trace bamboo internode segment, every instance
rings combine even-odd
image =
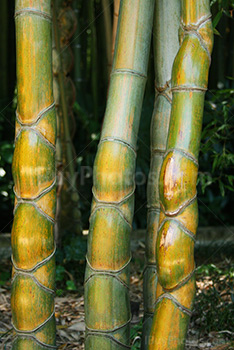
[[[184,349],[187,328],[192,309],[195,292],[194,259],[194,244],[198,221],[198,215],[196,193],[196,185],[198,166],[198,158],[204,103],[204,94],[207,88],[209,67],[213,41],[213,34],[209,5],[209,0],[200,0],[196,1],[182,0],[182,19],[180,33],[180,48],[174,62],[172,72],[172,107],[167,148],[163,161],[159,181],[160,213],[158,233],[156,244],[156,259],[158,279],[156,307],[149,342],[149,349],[165,349],[175,350]]]
[[[54,286],[55,282],[55,249],[53,232],[54,226],[56,203],[55,172],[55,157],[56,121],[52,87],[51,52],[51,20],[50,1],[39,0],[32,2],[28,0],[17,0],[15,11],[16,31],[17,69],[18,103],[16,117],[15,150],[13,160],[13,171],[15,199],[14,220],[12,231],[12,253],[13,270],[11,303],[12,309],[12,321],[16,334],[13,349],[42,349],[55,348]]]
[[[154,109],[151,122],[151,161],[147,189],[148,208],[146,242],[146,263],[143,276],[144,310],[144,315],[142,341],[142,350],[148,349],[149,337],[155,308],[156,298],[157,279],[156,264],[156,244],[159,221],[160,210],[159,191],[159,176],[163,158],[166,152],[166,147],[170,118],[172,97],[171,86],[171,74],[173,62],[179,47],[178,31],[180,20],[180,0],[157,0],[155,5],[154,22],[154,55],[155,77],[155,100]]]
[[[135,169],[137,136],[146,79],[153,17],[154,0],[123,0],[121,4],[116,46],[107,105],[100,142],[95,160],[94,171],[93,200],[90,221],[90,225],[85,283],[86,343],[86,349],[100,350],[128,349],[130,340],[130,321],[129,284],[130,236],[134,207],[134,196],[135,184],[134,177]]]

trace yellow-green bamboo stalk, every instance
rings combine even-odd
[[[16,117],[15,151],[13,161],[13,171],[15,198],[14,221],[12,231],[12,251],[13,273],[11,302],[12,312],[12,322],[16,335],[13,345],[13,349],[36,350],[55,348],[54,286],[55,278],[55,247],[53,234],[56,204],[55,165],[56,119],[53,97],[52,83],[51,4],[50,0],[17,0],[15,8],[16,36],[18,102]]]
[[[172,74],[172,107],[167,148],[160,173],[159,192],[161,208],[156,246],[156,256],[158,280],[156,307],[149,342],[149,349],[176,350],[184,349],[187,329],[192,310],[195,292],[194,257],[194,243],[198,220],[196,192],[196,186],[198,166],[198,157],[201,133],[205,92],[207,88],[209,67],[213,42],[213,34],[209,4],[209,0],[182,0],[182,11],[180,41],[181,45],[173,65]]]
[[[129,285],[130,237],[134,206],[134,193],[135,187],[134,178],[136,154],[136,146],[139,123],[146,79],[154,8],[154,0],[122,0],[121,5],[115,53],[106,110],[99,147],[95,160],[94,171],[93,199],[90,224],[85,281],[86,347],[91,350],[107,349],[111,350],[129,348],[130,334],[130,320]]]
[[[144,313],[142,343],[142,349],[148,349],[149,338],[156,301],[157,275],[156,270],[156,250],[155,250],[160,212],[159,191],[159,175],[165,153],[170,119],[172,94],[171,91],[171,74],[173,62],[179,47],[179,41],[178,34],[180,18],[180,0],[156,0],[154,18],[154,32],[153,30],[154,50],[155,84],[155,100],[154,109],[151,122],[151,159],[150,170],[147,188],[148,211],[147,220],[146,247],[146,265],[144,271],[143,294],[144,292]]]

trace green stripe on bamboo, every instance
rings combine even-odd
[[[182,14],[180,34],[180,48],[174,62],[172,72],[172,107],[167,148],[160,173],[159,190],[161,209],[156,247],[156,256],[158,279],[156,308],[150,336],[149,349],[162,349],[179,350],[184,349],[188,325],[192,310],[195,293],[194,256],[194,244],[198,221],[198,215],[196,193],[196,186],[198,167],[198,157],[201,133],[205,92],[207,88],[209,67],[213,41],[213,33],[209,5],[209,0],[199,0],[195,2],[188,0],[182,0]]]
[[[16,334],[13,345],[13,349],[42,349],[55,348],[54,286],[55,282],[55,264],[54,225],[56,205],[55,172],[55,157],[56,121],[52,85],[52,70],[51,17],[50,8],[51,4],[49,0],[39,0],[32,2],[28,0],[17,0],[15,10],[16,34],[17,72],[18,103],[16,117],[16,126],[15,147],[12,170],[15,185],[14,189],[15,195],[14,221],[12,231],[12,254],[13,270],[11,304],[12,310],[12,323]]]
[[[135,184],[134,180],[137,136],[145,86],[148,62],[153,17],[154,1],[134,0],[123,0],[121,4],[116,46],[106,111],[99,145],[94,167],[93,199],[90,224],[85,281],[86,345],[86,349],[129,349],[130,335],[129,270],[130,255],[130,237],[134,206],[134,196]]]
[[[147,188],[148,209],[147,220],[146,247],[146,265],[144,271],[143,291],[144,297],[144,313],[142,343],[142,349],[148,349],[149,338],[156,301],[157,275],[156,270],[156,252],[155,248],[156,244],[159,219],[160,210],[159,193],[159,176],[162,163],[166,150],[166,145],[170,120],[172,92],[171,91],[171,72],[174,59],[179,47],[179,42],[178,33],[180,17],[180,0],[157,0],[155,5],[154,22],[154,55],[155,77],[155,100],[154,109],[151,122],[151,159],[150,170]]]

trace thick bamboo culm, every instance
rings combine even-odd
[[[180,34],[180,48],[174,62],[172,72],[172,107],[166,153],[163,162],[160,174],[159,187],[159,194],[161,207],[156,247],[156,258],[158,283],[156,295],[157,299],[155,312],[149,340],[149,349],[174,350],[184,349],[187,329],[192,310],[195,293],[194,254],[194,243],[198,220],[198,216],[196,192],[196,186],[198,166],[198,157],[201,133],[205,91],[207,90],[208,76],[213,40],[213,32],[209,4],[209,0],[182,0],[182,16]]]
[[[151,122],[151,159],[150,170],[147,188],[148,211],[147,220],[146,247],[146,264],[143,276],[144,312],[142,343],[142,350],[148,349],[149,335],[150,333],[156,300],[157,277],[156,270],[156,250],[155,250],[157,235],[160,210],[159,193],[159,188],[158,184],[160,171],[164,155],[166,151],[166,144],[170,119],[172,94],[170,89],[171,85],[171,74],[173,62],[179,47],[179,41],[178,34],[180,19],[180,0],[156,0],[155,6],[153,39],[154,43],[155,92],[155,100],[154,109]]]
[[[136,145],[147,71],[154,7],[154,0],[121,0],[120,15],[113,66],[110,82],[109,93],[100,142],[94,165],[93,199],[90,224],[85,281],[86,348],[94,350],[104,349],[109,350],[129,348],[130,334],[129,269],[129,263],[131,259],[130,248],[130,237],[134,207],[134,197],[135,183],[134,179],[136,155]]]
[[[13,345],[13,349],[32,350],[39,350],[55,348],[54,286],[55,280],[55,265],[54,224],[56,204],[55,160],[56,121],[52,85],[51,4],[50,0],[17,0],[15,7],[17,70],[18,103],[16,117],[15,150],[13,160],[13,171],[15,199],[14,219],[12,231],[12,254],[13,270],[11,303],[12,311],[12,322],[16,335]]]

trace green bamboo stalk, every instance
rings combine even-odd
[[[109,79],[110,75],[112,67],[112,30],[111,15],[110,6],[111,4],[109,0],[102,0],[102,5],[104,18],[105,36],[105,43],[107,62],[108,77]]]
[[[0,21],[1,25],[0,38],[0,46],[1,50],[0,61],[0,79],[1,83],[0,90],[0,109],[4,108],[7,101],[8,95],[8,41],[8,1],[6,0],[2,0],[0,6]]]
[[[77,22],[76,33],[75,31],[74,37],[72,41],[73,46],[74,58],[74,81],[76,89],[76,100],[79,104],[80,106],[84,107],[85,103],[84,102],[85,97],[83,91],[84,89],[82,88],[84,77],[83,79],[82,64],[82,50],[81,52],[82,47],[81,36],[81,25],[80,20],[81,22],[80,7],[80,0],[76,0],[72,2],[74,3],[73,8],[76,14]]]
[[[209,5],[209,0],[182,0],[182,11],[180,41],[181,45],[173,65],[172,74],[172,107],[166,153],[164,157],[159,180],[159,194],[161,207],[156,247],[156,258],[158,283],[156,295],[157,299],[155,312],[150,336],[149,349],[162,349],[179,350],[184,349],[187,329],[192,310],[195,293],[194,254],[194,244],[198,220],[196,192],[196,186],[198,166],[198,157],[201,133],[205,91],[207,87],[210,62],[213,43],[213,33]]]
[[[16,126],[15,149],[13,160],[13,171],[15,198],[14,220],[12,231],[12,251],[13,273],[11,302],[12,312],[12,322],[16,335],[13,345],[13,349],[39,350],[51,348],[55,348],[54,286],[55,280],[55,249],[53,232],[56,204],[55,169],[55,156],[56,122],[52,84],[51,4],[50,0],[36,0],[32,2],[28,0],[17,0],[15,8],[16,38],[18,103],[16,117]]]
[[[74,160],[73,153],[71,145],[72,144],[70,132],[69,122],[68,109],[66,97],[64,79],[63,68],[63,63],[61,57],[60,38],[57,19],[58,18],[57,9],[57,2],[58,1],[54,0],[53,13],[53,25],[54,35],[55,47],[58,53],[60,64],[60,69],[58,72],[58,79],[60,96],[62,113],[65,137],[65,141],[67,145],[66,149],[66,153],[68,165],[67,166],[69,170],[70,176],[71,186],[74,187],[75,185],[75,177]]]
[[[136,146],[139,123],[146,79],[153,17],[154,1],[136,0],[123,0],[121,4],[116,46],[106,111],[102,131],[101,138],[95,161],[94,170],[93,201],[90,220],[90,224],[85,281],[86,347],[93,350],[102,349],[129,349],[130,327],[129,279],[130,245],[130,237],[134,205],[134,195],[135,185],[134,178],[136,154]]]
[[[159,175],[165,153],[170,119],[172,94],[171,89],[171,76],[172,66],[174,59],[179,47],[179,42],[178,33],[180,17],[180,0],[156,0],[154,18],[154,57],[155,79],[155,100],[154,109],[151,122],[151,159],[150,170],[147,188],[148,209],[147,220],[146,247],[146,265],[144,271],[143,291],[144,297],[144,314],[142,344],[142,349],[148,349],[149,338],[156,301],[157,275],[156,270],[156,253],[155,249],[157,237],[160,210],[159,193]]]

